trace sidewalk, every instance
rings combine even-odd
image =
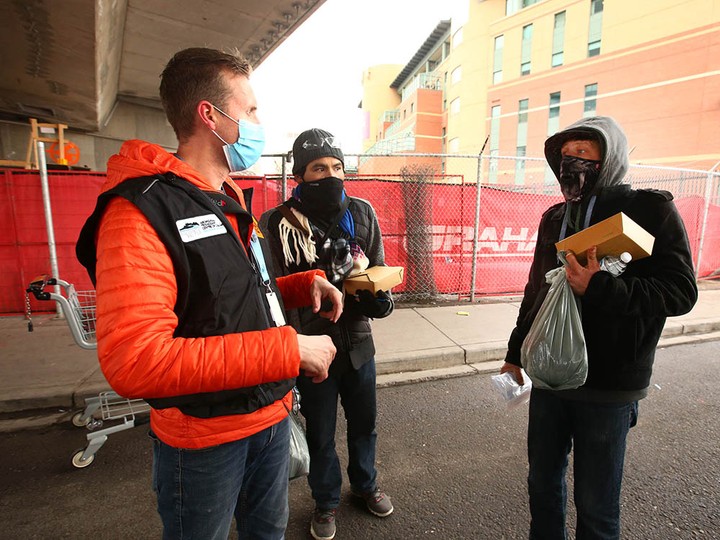
[[[520,296],[489,299],[483,299],[481,303],[436,307],[398,308],[390,317],[373,322],[377,357],[378,384],[384,386],[498,370],[504,357],[507,339],[515,323],[520,303]],[[26,321],[21,317],[0,317],[0,429],[13,418],[37,416],[38,424],[48,423],[48,414],[54,414],[59,419],[67,416],[68,411],[82,407],[84,398],[109,388],[100,371],[94,350],[83,350],[75,344],[65,321],[50,315],[33,316],[34,332],[28,333]],[[689,315],[668,319],[659,347],[704,340],[720,339],[720,282],[701,282],[699,301]]]

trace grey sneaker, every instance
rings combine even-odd
[[[329,509],[323,510],[316,508],[313,513],[310,530],[312,537],[317,540],[331,540],[335,537],[336,531],[335,519],[336,509]]]
[[[363,499],[365,501],[368,511],[378,517],[384,517],[388,516],[393,512],[394,508],[390,499],[385,493],[376,488],[368,492],[362,493],[354,489],[351,489],[352,494]]]

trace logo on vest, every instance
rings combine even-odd
[[[176,221],[176,225],[182,240],[185,243],[191,242],[197,240],[227,233],[227,229],[216,215],[211,214],[187,218]]]

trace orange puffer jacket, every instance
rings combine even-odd
[[[102,218],[97,236],[97,340],[99,361],[104,374],[113,389],[125,397],[157,398],[241,388],[298,376],[300,358],[296,332],[291,326],[202,338],[173,338],[178,321],[173,309],[176,301],[177,287],[171,259],[164,245],[143,213],[129,201],[119,197],[110,202]],[[217,445],[252,435],[282,420],[288,414],[282,401],[289,407],[292,399],[289,393],[284,399],[251,413],[203,419],[185,415],[176,408],[151,410],[151,428],[162,441],[174,447],[194,449]],[[204,190],[214,190],[194,169],[156,145],[135,140],[126,142],[119,153],[110,159],[104,191],[111,189],[126,179],[171,171]],[[277,279],[277,284],[287,309],[310,305],[309,287],[315,276],[324,274],[312,271]],[[228,178],[227,184],[239,194],[241,190]],[[228,218],[238,232],[234,215],[228,214]]]

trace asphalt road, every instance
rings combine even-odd
[[[508,411],[496,397],[488,374],[380,389],[378,462],[381,486],[391,495],[397,511],[387,519],[372,518],[349,494],[345,494],[337,517],[338,538],[359,539],[519,539],[527,537],[529,516],[526,502],[525,479],[527,472],[525,455],[526,407]],[[629,436],[623,497],[623,538],[648,540],[720,538],[720,388],[717,375],[720,364],[720,342],[672,347],[659,351],[650,396],[641,402],[639,423]],[[0,539],[58,538],[159,539],[160,524],[150,486],[150,449],[146,425],[111,436],[90,467],[79,471],[70,465],[71,451],[84,445],[84,430],[67,426],[0,434],[3,459],[0,465]],[[304,479],[291,482],[290,497],[291,513],[287,540],[307,539],[312,502]],[[339,433],[338,444],[345,461],[344,437]]]

